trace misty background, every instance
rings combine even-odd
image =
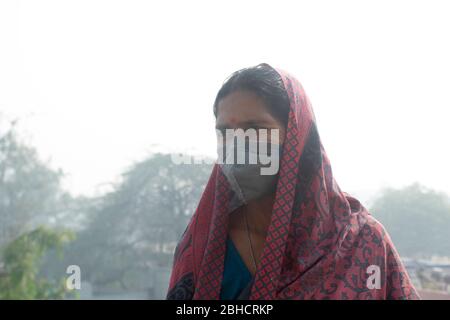
[[[288,71],[300,80],[313,105],[321,138],[331,162],[335,178],[342,189],[358,198],[387,228],[418,287],[435,292],[448,292],[450,255],[449,147],[450,81],[449,5],[444,1],[276,1],[217,2],[213,1],[166,1],[162,3],[143,1],[5,1],[0,7],[0,298],[105,298],[155,299],[164,297],[175,245],[195,209],[211,169],[209,165],[177,166],[170,162],[170,153],[178,152],[215,158],[216,146],[212,103],[224,79],[238,69],[264,62]],[[67,292],[64,283],[67,265],[80,265],[84,290]]]

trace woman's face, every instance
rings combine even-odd
[[[242,91],[244,90],[231,93],[219,101],[217,106],[216,129],[223,131],[226,129],[241,129],[246,130],[252,128],[257,131],[260,129],[268,129],[268,137],[270,137],[270,129],[279,129],[279,141],[274,141],[281,145],[284,141],[285,137],[285,127],[280,121],[271,115],[268,108],[262,98],[259,97],[251,91]]]

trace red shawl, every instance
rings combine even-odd
[[[290,110],[281,161],[275,201],[264,247],[250,294],[249,299],[419,299],[399,256],[383,226],[371,216],[358,200],[341,191],[332,174],[330,163],[320,140],[310,102],[298,80],[284,70],[276,69],[283,81],[290,100]],[[219,299],[224,266],[228,218],[228,207],[232,192],[219,166],[215,164],[198,206],[176,248],[167,299]],[[379,282],[373,279],[372,275],[378,276]]]

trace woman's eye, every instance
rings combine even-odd
[[[253,125],[253,126],[245,128],[243,129],[246,130],[252,129],[258,131],[260,129],[264,129],[263,127],[255,125]]]

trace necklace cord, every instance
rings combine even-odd
[[[249,226],[247,217],[247,213],[245,213],[246,227],[249,243],[250,244],[251,254],[255,270],[255,274],[256,272],[257,266],[256,261],[254,256],[254,252],[253,247],[249,230]]]

